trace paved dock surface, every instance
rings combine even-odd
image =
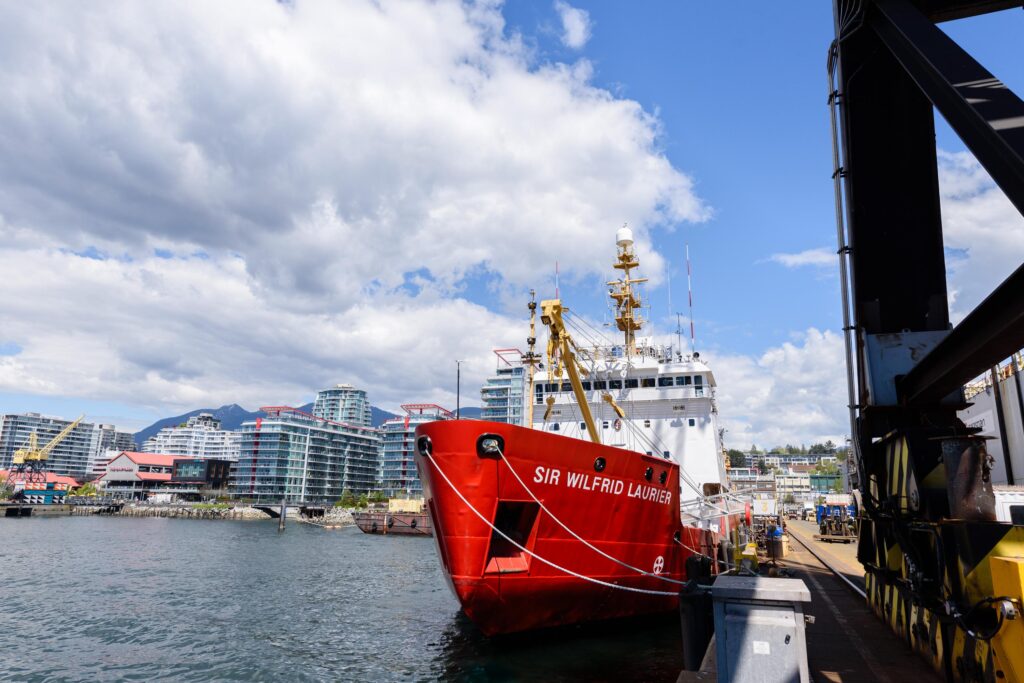
[[[940,683],[943,679],[871,612],[866,603],[798,542],[791,542],[789,555],[779,563],[805,582],[812,595],[812,603],[805,607],[805,613],[815,616],[815,623],[808,625],[806,630],[810,675],[815,682],[854,683],[904,683],[909,680],[919,683]],[[791,522],[787,524],[789,534],[803,540],[826,558],[829,563],[863,589],[863,571],[856,559],[856,543],[838,544],[812,540],[818,526],[812,522]]]
[[[942,678],[932,669],[870,611],[865,601],[831,571],[798,541],[806,542],[831,565],[862,590],[864,586],[863,571],[856,559],[856,543],[831,543],[813,540],[818,528],[814,522],[789,521],[786,528],[791,537],[790,554],[777,564],[804,581],[811,594],[811,603],[805,606],[805,614],[814,616],[815,622],[806,626],[809,671],[812,681],[823,683],[942,683]],[[715,680],[713,652],[705,660],[706,670],[699,672],[682,672],[676,683],[689,683]]]

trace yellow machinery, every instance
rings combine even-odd
[[[13,455],[11,471],[12,478],[15,474],[24,475],[25,481],[35,481],[42,478],[45,468],[45,464],[50,454],[79,424],[84,418],[83,414],[66,427],[50,441],[42,447],[38,446],[37,434],[34,430],[30,435],[27,446],[16,450]]]
[[[563,318],[563,313],[569,310],[562,305],[560,298],[541,301],[541,322],[549,328],[550,334],[547,349],[547,358],[549,378],[561,378],[563,369],[568,373],[574,397],[580,409],[590,437],[595,444],[602,442],[580,377],[588,373],[579,363],[580,350],[567,330]],[[614,267],[625,271],[622,279],[607,283],[614,287],[609,294],[616,303],[618,328],[624,333],[626,355],[630,356],[636,354],[635,332],[641,328],[643,322],[633,311],[641,307],[641,303],[632,288],[633,284],[646,282],[647,278],[630,278],[630,271],[640,265],[634,251],[632,232],[625,226],[617,232],[616,238],[619,249],[618,259]],[[625,417],[625,412],[615,401],[611,394],[606,392],[601,396],[620,419]],[[555,400],[553,396],[549,395],[544,420],[549,418]],[[533,352],[533,304],[531,300],[531,346],[530,357],[535,359]],[[531,366],[530,377],[530,390],[532,395],[533,370]],[[532,400],[530,417],[532,422]]]

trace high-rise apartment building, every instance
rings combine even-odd
[[[166,454],[199,458],[238,461],[241,438],[240,432],[221,429],[221,422],[207,412],[189,417],[185,424],[164,428],[144,443],[141,452]]]
[[[348,384],[338,384],[333,387],[318,392],[313,409],[313,415],[326,420],[364,427],[372,427],[371,407],[365,391]]]
[[[433,421],[453,419],[453,413],[435,404],[406,404],[401,406],[406,415],[388,419],[381,426],[381,488],[386,497],[422,497],[423,491],[414,460],[415,437],[414,433],[418,425]]]
[[[518,425],[524,425],[524,406],[523,402],[525,381],[525,367],[520,363],[521,353],[516,350],[500,349],[495,351],[498,358],[498,364],[494,375],[488,378],[481,389],[482,408],[481,419]]]
[[[358,495],[376,489],[378,469],[380,437],[377,429],[327,419],[288,407],[263,407],[267,416],[242,424],[239,459],[232,474],[231,490],[234,495],[262,502],[279,502],[283,497],[289,501],[334,502],[347,490]]]
[[[45,469],[55,474],[72,477],[79,480],[87,479],[95,464],[104,459],[108,451],[135,450],[134,437],[131,433],[120,431],[110,425],[81,422],[50,452]],[[74,421],[46,416],[36,413],[0,414],[0,469],[8,469],[12,462],[14,451],[28,445],[30,436],[34,431],[40,448],[48,443]]]

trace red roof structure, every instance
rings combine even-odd
[[[147,466],[172,467],[175,460],[181,460],[194,459],[187,456],[126,451],[118,455],[126,456],[138,465]]]
[[[134,474],[139,480],[146,481],[170,481],[172,476],[171,473],[138,472]]]
[[[45,482],[64,485],[70,488],[78,488],[81,483],[71,477],[60,475],[50,472],[45,472]],[[27,477],[26,473],[16,473],[12,474],[6,470],[0,470],[0,480],[10,480],[12,483],[26,481]]]

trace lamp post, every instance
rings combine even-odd
[[[457,392],[456,415],[456,419],[460,419],[460,401],[461,379],[461,366],[462,360],[456,360],[457,370]]]

